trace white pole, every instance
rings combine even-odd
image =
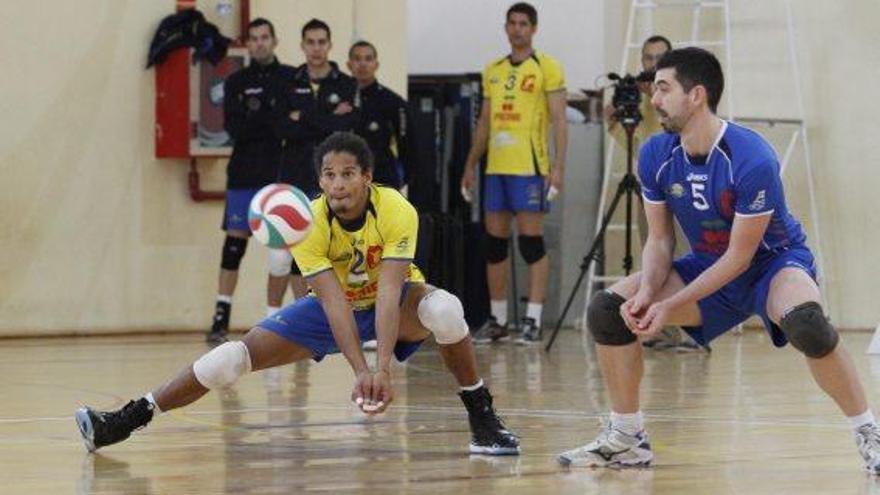
[[[828,277],[824,270],[825,266],[822,248],[822,240],[820,228],[820,221],[815,192],[814,181],[808,136],[808,122],[805,115],[801,82],[801,76],[795,43],[796,43],[793,18],[790,0],[785,0],[788,40],[795,90],[796,104],[802,127],[801,130],[810,204],[810,212],[813,222],[814,243],[815,247],[817,264],[820,276],[819,282],[822,294],[823,302],[826,312],[830,311],[828,304],[827,287]]]
[[[733,84],[732,45],[731,41],[732,39],[730,17],[729,0],[724,0],[725,43],[725,55],[726,65],[725,69],[727,84],[728,119],[733,121],[735,116],[734,111]]]

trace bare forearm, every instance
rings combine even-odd
[[[641,285],[652,294],[656,294],[665,283],[671,267],[674,249],[674,240],[653,240],[649,238],[645,245],[642,255],[642,274]]]
[[[676,306],[698,301],[714,293],[748,269],[752,257],[738,256],[728,252],[723,255],[712,265],[683,289],[670,298],[671,303]]]
[[[368,369],[361,347],[360,339],[357,332],[357,326],[351,308],[344,298],[334,298],[328,301],[322,301],[322,305],[327,315],[336,344],[356,374]]]
[[[557,118],[553,125],[554,139],[554,163],[553,167],[561,172],[564,168],[565,164],[568,138],[567,123],[564,118]]]
[[[473,168],[486,152],[489,135],[489,124],[488,119],[481,116],[474,134],[472,145],[467,157],[466,166],[469,168]]]
[[[398,338],[400,310],[398,302],[401,294],[401,285],[393,281],[384,284],[380,281],[376,304],[376,318],[377,352],[377,370],[389,370],[394,348]]]

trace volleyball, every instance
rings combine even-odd
[[[313,218],[309,199],[303,192],[294,186],[279,183],[265,186],[252,198],[248,213],[248,223],[255,238],[261,243],[273,249],[289,248],[304,240],[311,230]]]

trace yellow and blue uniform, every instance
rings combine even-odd
[[[424,282],[424,276],[413,263],[417,243],[418,217],[416,209],[394,188],[372,185],[369,190],[369,197],[364,217],[352,224],[343,224],[333,213],[323,195],[312,201],[313,227],[307,238],[291,250],[304,276],[310,278],[327,271],[332,271],[354,313],[360,336],[362,341],[375,339],[375,303],[382,260],[397,260],[411,262],[404,283],[404,294],[409,283]],[[326,316],[317,297],[311,294],[287,306],[258,325],[312,351],[315,360],[321,360],[324,355],[339,352]],[[399,342],[395,348],[395,354],[400,361],[416,351],[420,343]]]
[[[486,171],[486,210],[491,211],[546,211],[544,180],[550,169],[549,146],[549,132],[550,116],[547,94],[565,90],[564,71],[556,59],[535,51],[530,57],[515,64],[509,56],[494,61],[485,67],[482,77],[482,95],[490,101],[490,129],[488,145],[488,163]]]

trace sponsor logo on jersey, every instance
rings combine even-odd
[[[367,267],[371,270],[376,268],[380,264],[382,256],[383,251],[383,247],[378,245],[374,246],[369,246],[367,254]]]
[[[490,84],[496,84],[499,82],[499,78],[496,76],[492,76],[489,80]]]
[[[353,288],[345,290],[346,299],[351,303],[361,299],[364,299],[375,296],[377,293],[378,285],[377,281],[373,281],[359,288]]]
[[[749,210],[754,211],[758,211],[764,209],[766,205],[766,194],[765,190],[759,190],[755,198],[748,207]]]
[[[535,88],[536,76],[533,74],[529,74],[524,77],[520,85],[520,89],[525,92],[533,92]]]
[[[677,183],[673,183],[668,190],[668,194],[673,197],[677,199],[683,197],[685,192],[684,188],[681,184]]]
[[[334,104],[338,104],[341,100],[341,99],[339,95],[335,93],[333,93],[329,95],[327,99],[329,103]]]
[[[516,145],[516,141],[514,137],[509,133],[504,131],[500,131],[495,134],[493,141],[496,148],[499,148],[507,146],[512,146]]]
[[[409,246],[410,240],[409,236],[403,236],[398,242],[395,247],[396,251],[400,253],[406,252]]]
[[[500,112],[495,114],[495,119],[502,121],[512,121],[517,122],[521,120],[521,113],[505,112]]]
[[[375,132],[379,130],[379,125],[377,122],[373,121],[368,125],[368,130]]]

